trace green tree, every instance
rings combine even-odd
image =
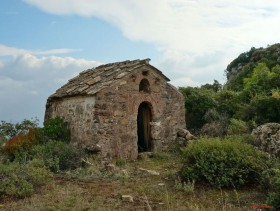
[[[273,76],[273,75],[265,63],[259,63],[254,69],[251,76],[247,78],[244,78],[244,89],[250,91],[254,96],[256,93],[260,93],[262,92],[266,93],[269,92],[271,87],[270,80]]]
[[[204,118],[203,118],[207,111],[216,107],[217,107],[217,103],[214,98],[215,93],[214,91],[210,89],[200,88],[187,87],[185,88],[181,87],[178,89],[182,92],[185,97],[186,119],[186,121],[187,127],[191,129],[196,130],[200,129],[206,122]]]
[[[214,91],[215,92],[219,92],[222,88],[222,84],[221,84],[216,80],[214,80],[213,84],[206,84],[201,86],[201,88],[205,89],[209,89]]]
[[[29,131],[29,129],[36,128],[38,127],[39,121],[36,117],[35,119],[29,119],[31,120],[25,119],[21,122],[15,124],[10,122],[2,121],[1,120],[0,127],[0,140],[1,138],[6,140],[11,138],[18,134],[18,133],[22,133],[27,134]]]
[[[250,107],[249,108],[246,112],[248,116],[247,120],[255,120],[257,124],[261,124],[269,122],[280,122],[280,99],[277,99],[271,96],[268,96],[260,94],[254,97],[251,101],[248,107]]]

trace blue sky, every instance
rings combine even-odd
[[[151,64],[162,70],[165,75],[171,79],[171,83],[176,86],[197,86],[207,83],[212,83],[214,79],[224,82],[224,71],[227,65],[241,53],[248,50],[252,47],[262,47],[279,42],[280,3],[275,0],[234,0],[105,0],[10,0],[6,1],[2,0],[0,4],[0,24],[1,28],[0,41],[0,120],[18,122],[25,118],[38,117],[42,123],[47,97],[70,79],[83,70],[105,63],[135,59],[151,58]]]

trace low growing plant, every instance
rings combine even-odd
[[[280,209],[280,169],[272,169],[272,175],[270,177],[270,185],[272,190],[271,191],[268,195],[267,201],[266,202],[267,204],[271,204],[273,206],[274,210],[276,210]]]
[[[55,172],[62,170],[73,169],[77,167],[80,163],[81,154],[81,150],[71,145],[61,141],[60,141],[51,140],[46,143],[41,145],[36,146],[31,149],[30,154],[33,159],[36,158],[44,161],[44,165],[52,171]]]
[[[0,187],[0,197],[8,196],[12,196],[21,198],[32,195],[35,189],[48,182],[52,177],[51,172],[46,169],[41,161],[35,160],[26,165],[22,165],[16,162],[5,164],[0,164],[0,176],[1,180]]]
[[[184,162],[181,172],[182,179],[185,181],[192,180],[199,182],[205,182],[215,187],[239,187],[251,183],[257,183],[260,181],[262,172],[267,166],[268,157],[264,153],[256,149],[251,145],[237,141],[221,140],[217,138],[208,139],[202,138],[201,140],[191,143],[186,148],[182,149]]]
[[[194,180],[190,181],[191,180],[185,181],[181,181],[179,177],[178,180],[175,180],[175,186],[176,190],[183,191],[188,194],[193,193],[195,188],[195,182]]]

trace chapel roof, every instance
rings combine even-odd
[[[144,66],[148,66],[153,69],[167,81],[170,81],[166,76],[162,74],[162,72],[153,66],[149,64],[150,59],[145,59],[141,60],[131,60],[100,65],[100,66],[83,71],[77,76],[69,80],[67,84],[64,85],[60,88],[53,94],[48,99],[60,98],[69,96],[82,95],[93,95],[101,90],[106,87],[110,86],[112,83],[122,79],[122,78],[131,73],[137,69]]]

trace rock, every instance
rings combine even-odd
[[[177,136],[180,138],[184,138],[188,141],[189,140],[197,139],[197,137],[191,134],[188,130],[184,129],[179,129],[178,133],[177,131]]]
[[[188,132],[185,137],[186,140],[188,141],[192,140],[196,140],[197,138],[197,137],[193,135],[189,132]]]
[[[253,142],[254,145],[260,149],[266,152],[279,158],[280,156],[280,124],[276,123],[266,123],[266,124],[258,126],[257,128],[252,131],[252,136],[254,137]]]
[[[126,202],[133,202],[133,197],[130,195],[122,195],[122,200]]]
[[[180,128],[177,133],[178,138],[179,137],[181,137],[185,138],[186,135],[189,131],[185,129],[182,129]]]
[[[86,146],[85,149],[88,153],[91,153],[96,154],[100,152],[101,152],[101,146],[97,144],[96,145]]]
[[[105,166],[106,170],[114,172],[115,170],[116,172],[116,166],[113,164],[108,164]]]
[[[153,156],[153,152],[142,152],[138,154],[138,158],[140,159],[144,159],[151,158]]]
[[[159,183],[158,186],[162,186],[161,187],[166,185],[163,183]]]
[[[124,169],[120,171],[123,176],[125,177],[129,177],[129,172],[128,174],[127,170]]]
[[[160,173],[153,170],[143,169],[145,168],[139,168],[139,170],[140,170],[147,173],[151,175],[155,175],[156,176],[160,175]]]

